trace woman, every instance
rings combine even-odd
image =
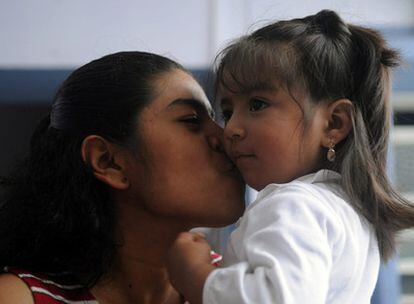
[[[86,303],[181,303],[180,297],[170,285],[165,267],[166,252],[178,233],[197,226],[223,226],[236,220],[244,210],[242,181],[223,151],[221,139],[222,131],[212,119],[212,110],[201,87],[182,66],[166,58],[153,54],[137,52],[122,52],[98,59],[76,70],[63,84],[56,96],[49,116],[40,123],[33,136],[29,155],[22,166],[17,169],[6,186],[0,204],[0,266],[7,271],[0,276],[0,303],[54,303],[53,299],[60,301],[92,301]]]

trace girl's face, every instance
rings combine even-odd
[[[138,199],[145,209],[154,214],[183,222],[191,226],[223,226],[233,222],[244,212],[244,183],[239,173],[225,153],[222,141],[223,131],[212,119],[212,109],[204,92],[197,82],[188,74],[180,70],[174,70],[158,77],[155,81],[155,100],[143,110],[139,116],[137,130],[140,154],[131,163],[128,174],[132,184],[134,199]]]
[[[281,87],[253,91],[247,94],[235,94],[223,88],[219,89],[218,100],[221,105],[225,126],[225,144],[226,150],[241,172],[246,182],[254,189],[260,190],[270,183],[287,183],[294,179],[318,169],[322,161],[322,134],[325,126],[322,117],[323,110],[317,107],[313,109],[312,116],[304,131],[304,116],[300,106],[286,90]],[[303,104],[304,112],[311,104]]]

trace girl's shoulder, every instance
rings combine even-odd
[[[4,299],[4,303],[51,304],[77,302],[92,304],[98,303],[89,291],[81,285],[76,284],[72,277],[65,274],[48,274],[36,273],[24,270],[12,268],[6,268],[5,273],[0,275],[0,301]],[[13,288],[13,294],[4,293],[7,296],[3,296],[3,289],[5,292],[8,288]]]
[[[268,185],[258,193],[257,199],[257,203],[265,201],[284,203],[282,202],[287,199],[300,202],[300,204],[308,202],[316,202],[329,208],[339,202],[346,203],[344,207],[347,207],[349,200],[341,185],[341,176],[336,172],[329,170],[320,170],[320,171],[301,177],[287,183],[281,184],[277,184],[273,183]]]
[[[247,207],[245,214],[251,217],[269,218],[269,222],[289,218],[305,217],[314,222],[314,219],[324,227],[328,222],[337,233],[342,235],[345,215],[357,219],[358,215],[354,211],[341,187],[336,174],[334,175],[322,171],[315,174],[309,175],[299,179],[283,184],[270,184],[260,191],[255,201]]]

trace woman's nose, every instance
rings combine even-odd
[[[210,134],[207,136],[207,140],[210,147],[212,149],[217,152],[223,153],[224,151],[223,133],[223,129],[218,125],[215,123],[213,123],[212,129]]]

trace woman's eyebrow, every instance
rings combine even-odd
[[[211,117],[214,117],[214,112],[212,108],[207,108],[206,105],[198,100],[190,98],[188,99],[181,99],[181,98],[173,101],[166,107],[169,108],[177,106],[189,106],[194,108],[197,112],[204,113]]]

